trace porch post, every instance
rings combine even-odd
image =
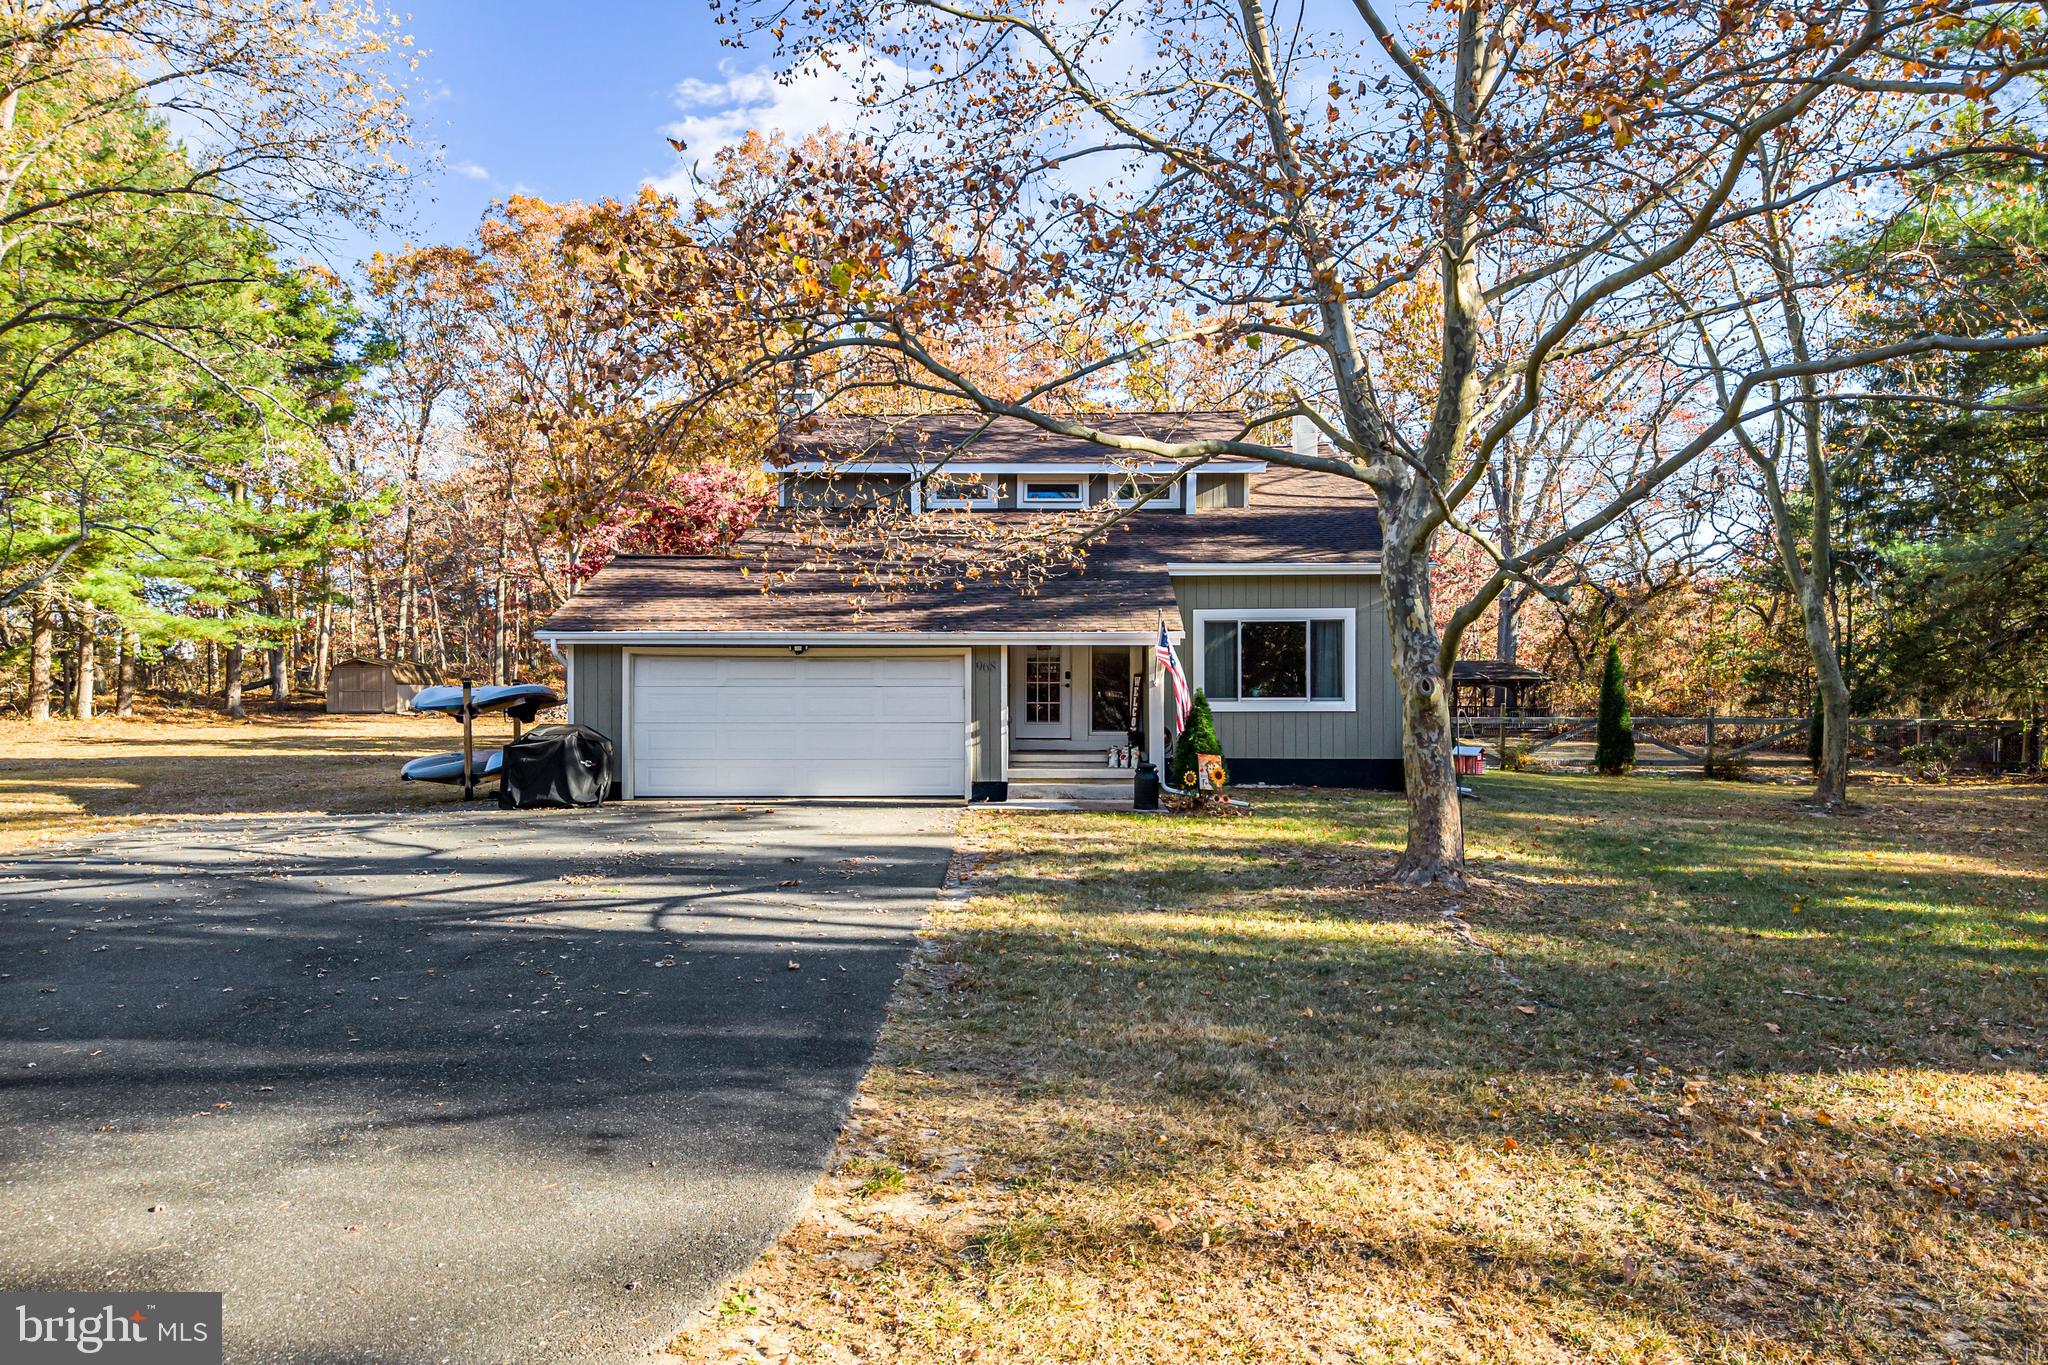
[[[1167,773],[1167,757],[1165,747],[1165,672],[1159,661],[1156,648],[1146,648],[1145,653],[1146,706],[1147,722],[1146,752],[1164,784],[1173,785],[1175,779]]]

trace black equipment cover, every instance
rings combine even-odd
[[[598,806],[612,791],[616,758],[613,742],[595,729],[583,725],[564,724],[536,727],[503,748],[499,803],[504,808],[529,808],[539,806]]]

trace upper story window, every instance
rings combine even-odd
[[[1000,499],[999,481],[995,475],[965,475],[941,471],[928,477],[925,484],[925,505],[934,508],[985,509],[998,506]]]
[[[1135,506],[1144,498],[1143,506],[1148,509],[1179,509],[1182,505],[1183,480],[1174,476],[1163,478],[1140,476],[1135,479],[1125,479],[1112,475],[1115,487],[1112,500],[1120,507]]]
[[[1089,503],[1089,486],[1086,476],[1037,476],[1025,475],[1019,478],[1018,504],[1024,507],[1086,507]]]
[[[1199,610],[1194,613],[1194,681],[1217,711],[1355,710],[1355,610],[1348,607],[1323,609]]]

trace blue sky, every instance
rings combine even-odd
[[[412,110],[422,151],[442,151],[446,166],[417,192],[406,220],[367,242],[355,236],[334,244],[330,254],[344,267],[370,249],[466,239],[489,202],[519,191],[555,200],[632,195],[645,180],[676,176],[680,166],[665,137],[683,134],[695,153],[732,138],[749,125],[808,132],[833,116],[829,91],[812,83],[790,91],[767,81],[771,53],[728,49],[702,0],[413,0],[410,26],[422,53]]]
[[[374,250],[468,239],[489,202],[522,192],[557,201],[633,195],[645,181],[684,190],[686,172],[665,139],[682,136],[694,157],[708,155],[752,128],[797,136],[852,120],[846,79],[816,64],[798,82],[775,83],[773,54],[764,44],[741,51],[720,44],[734,30],[715,25],[707,0],[412,0],[408,27],[421,54],[412,104],[421,159],[439,159],[441,169],[420,184],[403,219],[370,239],[351,231],[324,245],[319,254],[344,273]],[[1312,23],[1356,29],[1344,0],[1305,0]],[[1395,14],[1411,9],[1411,0],[1397,0]]]

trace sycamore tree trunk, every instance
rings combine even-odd
[[[1826,608],[1825,589],[1816,574],[1804,574],[1799,593],[1805,638],[1815,667],[1822,708],[1822,751],[1813,799],[1815,804],[1825,810],[1840,810],[1847,802],[1850,702],[1849,691]]]
[[[1828,604],[1833,590],[1832,522],[1836,499],[1824,423],[1824,407],[1817,378],[1809,373],[1795,381],[1798,396],[1797,453],[1806,462],[1807,542],[1802,555],[1798,525],[1791,506],[1785,472],[1792,449],[1763,452],[1743,436],[1744,450],[1763,475],[1763,489],[1783,567],[1796,598],[1822,704],[1822,756],[1812,803],[1822,811],[1837,812],[1847,805],[1849,696]],[[1778,301],[1792,355],[1803,364],[1811,359],[1803,310],[1795,284],[1794,244],[1778,213],[1763,217],[1764,238],[1778,287]]]
[[[54,614],[51,596],[47,589],[39,589],[30,596],[30,650],[27,700],[28,718],[33,723],[47,723],[51,717],[54,626]]]
[[[1406,848],[1394,876],[1403,885],[1463,886],[1464,845],[1462,815],[1452,757],[1453,728],[1449,687],[1441,666],[1441,640],[1434,621],[1428,537],[1418,547],[1402,507],[1383,504],[1383,578],[1395,680],[1401,703],[1402,758],[1409,817]],[[1419,490],[1410,489],[1409,498],[1420,499]]]
[[[97,612],[91,603],[80,603],[77,612],[76,664],[74,679],[74,716],[81,721],[93,719],[96,684],[96,642]]]

